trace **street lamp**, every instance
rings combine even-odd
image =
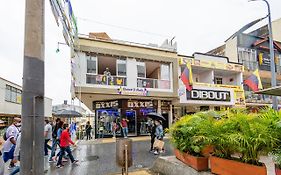
[[[271,16],[270,5],[267,0],[249,0],[249,2],[254,1],[263,1],[267,4],[268,10],[268,22],[269,40],[270,52],[270,56],[271,66],[270,64],[271,70],[271,86],[274,87],[276,86],[276,75],[275,66],[274,53],[273,42],[272,29]],[[277,96],[272,96],[272,101],[273,109],[278,110]]]

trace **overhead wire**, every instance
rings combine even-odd
[[[150,32],[136,29],[122,26],[117,25],[113,24],[106,23],[95,20],[79,17],[76,18],[86,22],[94,23],[98,24],[112,27],[126,30],[131,31],[132,31],[145,34],[150,35],[161,37],[165,37],[172,38],[173,36],[166,35],[157,33]]]

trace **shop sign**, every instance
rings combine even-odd
[[[144,96],[148,96],[148,90],[145,88],[133,88],[121,87],[116,90],[118,90],[118,94],[123,95],[135,95]]]
[[[153,102],[151,101],[128,101],[128,108],[140,108],[153,107]]]
[[[114,100],[116,101],[112,101],[98,102],[94,102],[94,109],[100,109],[111,108],[115,108],[119,107],[119,103],[118,100]]]
[[[187,100],[198,100],[215,101],[229,102],[231,101],[230,92],[231,91],[227,91],[211,90],[198,89],[194,89],[191,91],[186,91]]]

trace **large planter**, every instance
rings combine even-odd
[[[279,169],[275,164],[275,169],[276,175],[281,175],[281,169]]]
[[[212,145],[208,145],[206,146],[202,149],[201,154],[202,155],[206,157],[209,157],[214,151],[214,147]]]
[[[210,160],[211,172],[215,174],[222,175],[266,175],[267,173],[266,168],[263,164],[263,166],[257,166],[249,164],[236,161],[232,160],[225,159],[212,156],[211,155]]]
[[[174,152],[176,157],[184,163],[189,166],[193,168],[198,171],[204,171],[208,170],[208,158],[206,157],[198,157],[190,155],[191,154],[181,152],[177,149],[175,149]]]

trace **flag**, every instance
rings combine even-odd
[[[258,57],[259,65],[262,65],[263,61],[263,53],[259,53]]]
[[[258,91],[259,89],[263,89],[261,81],[259,74],[259,72],[257,68],[245,81],[244,79],[244,84],[245,84],[251,88],[254,92]]]
[[[192,72],[190,63],[188,64],[186,64],[186,66],[182,74],[181,75],[181,79],[183,83],[186,87],[187,90],[190,91],[192,90],[193,79],[192,78]]]

